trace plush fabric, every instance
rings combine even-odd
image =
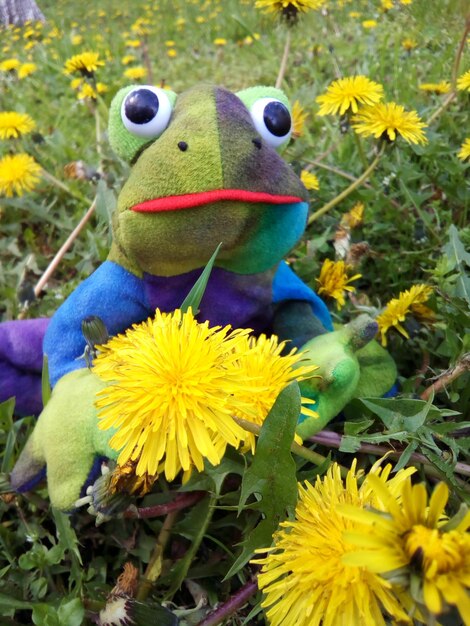
[[[71,511],[93,469],[96,457],[104,456],[115,459],[116,453],[106,444],[109,436],[103,437],[103,431],[98,430],[94,399],[97,391],[104,387],[104,383],[87,369],[82,369],[65,375],[58,383],[35,428],[10,476],[12,487],[21,492],[30,489],[43,475],[46,465],[49,490],[54,506],[65,511]]]
[[[358,387],[369,390],[373,387],[361,376],[357,352],[377,329],[370,321],[355,324],[333,333],[331,319],[323,302],[281,260],[301,238],[307,222],[308,192],[292,169],[257,131],[249,110],[258,98],[274,97],[289,105],[283,93],[271,88],[256,88],[233,94],[225,89],[203,84],[169,100],[175,105],[168,127],[152,140],[135,137],[123,125],[120,106],[132,87],[118,92],[110,109],[109,138],[116,152],[134,164],[120,195],[113,219],[113,244],[107,261],[71,294],[49,322],[42,347],[48,358],[53,393],[13,471],[11,484],[21,492],[30,488],[43,476],[45,466],[52,505],[70,511],[89,480],[93,479],[102,456],[117,456],[107,445],[111,433],[98,430],[94,399],[103,383],[85,367],[82,320],[89,316],[99,316],[112,336],[153,315],[156,308],[169,312],[180,306],[217,246],[222,244],[200,306],[199,319],[269,333],[278,327],[293,344],[306,349],[313,362],[321,366],[322,382],[317,378],[307,383],[305,393],[314,400],[321,416],[314,424],[310,418],[299,425],[302,435],[308,435],[339,412]],[[10,394],[17,378],[22,396],[39,373],[42,357],[39,339],[48,322],[40,321],[29,345],[36,353],[28,352],[28,338],[35,325],[20,325],[3,330],[4,348],[0,355],[0,379]],[[380,394],[380,354],[365,353],[364,357],[377,379],[374,390]]]
[[[38,414],[42,408],[41,374],[43,363],[43,357],[42,342],[50,319],[41,318],[29,320],[10,321],[0,324],[0,403],[11,397],[16,396],[15,411],[20,416]]]
[[[237,96],[224,89],[210,86],[199,86],[178,97],[170,126],[157,140],[142,152],[120,194],[114,224],[115,243],[109,257],[138,275],[144,272],[164,276],[181,274],[203,266],[221,241],[222,245],[216,264],[229,270],[245,274],[253,274],[270,269],[292,248],[302,235],[306,225],[308,193],[291,167],[268,145],[263,142],[260,150],[252,141],[258,138],[246,106]],[[276,204],[244,202],[227,199],[218,203],[215,198],[206,204],[172,212],[151,213],[132,210],[157,200],[163,205],[171,203],[168,198],[211,192],[229,193],[234,191],[254,192],[274,197]],[[183,140],[188,148],[182,152],[177,146]]]

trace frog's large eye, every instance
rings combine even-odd
[[[281,101],[274,98],[265,97],[255,101],[250,110],[251,115],[255,128],[264,140],[275,149],[288,141],[291,135],[292,129],[292,123],[291,116],[287,107]]]
[[[136,136],[150,139],[156,137],[162,133],[168,125],[172,111],[172,106],[170,100],[164,90],[153,86],[143,86],[134,89],[127,94],[122,103],[121,108],[121,118],[125,128]]]

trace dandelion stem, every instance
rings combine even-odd
[[[315,221],[324,214],[339,203],[350,194],[365,181],[376,167],[380,160],[384,152],[384,144],[372,162],[362,175],[358,178],[346,189],[311,215],[308,221],[309,225]]]
[[[455,98],[456,96],[456,91],[452,90],[447,96],[440,106],[434,112],[428,120],[426,125],[430,126],[435,120],[438,117],[444,112]]]
[[[96,198],[95,198],[85,214],[72,232],[56,254],[35,286],[34,291],[35,296],[38,297],[49,279],[56,269],[64,256],[91,217],[96,207]]]
[[[177,516],[178,512],[175,511],[168,514],[163,524],[159,534],[149,562],[136,594],[136,599],[143,602],[147,597],[153,584],[158,578],[161,572],[162,566],[162,559],[164,550],[169,540],[172,528]]]
[[[456,54],[453,66],[451,78],[451,87],[453,91],[455,91],[459,69],[464,48],[466,43],[467,37],[470,31],[470,11],[466,17],[465,28],[460,41]]]
[[[361,138],[358,133],[354,132],[353,134],[360,158],[362,162],[363,166],[367,168],[369,164],[366,158],[363,148]]]
[[[292,442],[290,451],[304,459],[311,462],[316,465],[320,465],[326,461],[326,457],[295,442]],[[261,426],[235,416],[233,418],[242,428],[258,436],[261,430]],[[347,468],[341,467],[342,475],[347,475]]]
[[[71,196],[76,199],[85,204],[89,204],[90,200],[80,194],[73,191],[64,183],[58,179],[42,167],[41,172],[41,176],[49,182],[60,189],[64,191]]]
[[[470,31],[470,13],[466,18],[465,28],[460,41],[456,54],[452,70],[451,81],[451,90],[443,102],[434,112],[427,121],[428,127],[445,111],[457,95],[456,84],[461,60],[467,37]]]
[[[217,495],[211,494],[205,499],[206,507],[203,512],[205,515],[198,529],[195,529],[193,541],[183,558],[178,562],[178,569],[174,576],[170,590],[168,592],[166,599],[170,599],[177,592],[185,578],[190,567],[193,563],[194,558],[205,535],[215,509],[215,505],[217,500]],[[205,502],[202,500],[201,505]]]
[[[257,579],[247,581],[229,600],[212,611],[201,621],[195,626],[215,626],[219,624],[234,613],[246,603],[250,597],[256,593],[258,589]]]
[[[291,29],[287,27],[287,32],[285,45],[283,55],[282,57],[278,75],[276,80],[275,87],[280,88],[282,84],[286,70],[288,57],[290,51],[291,37]]]
[[[101,142],[101,123],[99,111],[97,105],[95,104],[94,108],[95,126],[96,148],[98,156],[99,162],[98,172],[101,174],[103,173],[103,154]]]
[[[153,74],[151,62],[149,54],[147,38],[146,36],[142,36],[142,44],[141,48],[143,61],[146,69],[147,75],[148,84],[154,84]]]

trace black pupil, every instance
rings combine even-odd
[[[281,137],[287,135],[291,128],[291,118],[288,110],[285,105],[280,102],[273,101],[268,103],[265,108],[263,117],[265,125],[271,133],[277,137]]]
[[[127,96],[125,103],[125,113],[128,120],[136,124],[145,124],[151,121],[157,115],[159,107],[159,100],[157,95],[153,92],[147,89],[140,89],[134,91]]]

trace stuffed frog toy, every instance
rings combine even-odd
[[[307,222],[308,194],[297,175],[278,153],[290,140],[292,121],[288,99],[279,89],[257,86],[234,94],[222,87],[201,85],[179,95],[153,86],[130,86],[118,92],[111,105],[108,137],[115,152],[133,166],[119,196],[113,223],[113,243],[107,260],[67,298],[51,320],[10,321],[0,325],[0,374],[4,372],[0,389],[3,397],[18,395],[18,407],[24,412],[38,410],[39,374],[43,351],[47,356],[53,393],[11,475],[12,487],[21,492],[32,488],[47,475],[51,504],[67,512],[93,480],[103,458],[118,456],[108,445],[109,432],[98,430],[94,400],[102,384],[83,359],[86,342],[82,330],[82,321],[94,315],[102,320],[110,336],[120,333],[153,315],[157,307],[166,313],[179,307],[220,242],[221,246],[202,299],[198,319],[218,325],[252,329],[254,334],[274,334],[305,351],[323,378],[304,383],[303,393],[314,400],[318,419],[309,418],[299,425],[299,433],[304,437],[320,429],[350,401],[359,387],[380,395],[389,389],[396,375],[387,358],[366,346],[378,329],[370,318],[362,318],[335,332],[327,308],[321,299],[295,275],[283,258],[301,238]],[[365,367],[367,359],[380,358],[387,364],[379,378],[361,373],[361,357]]]

